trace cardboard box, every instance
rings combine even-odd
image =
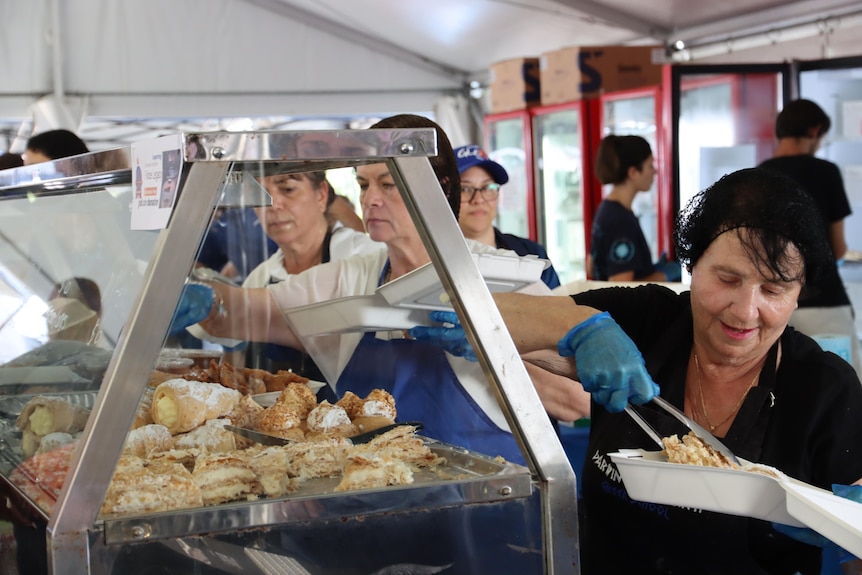
[[[541,104],[541,99],[539,65],[539,58],[518,58],[498,62],[491,65],[489,73],[490,95],[490,113],[497,113],[523,109]]]
[[[660,84],[662,66],[667,60],[664,46],[572,46],[541,54],[540,62],[541,105],[564,103],[585,98],[594,98],[606,93]]]

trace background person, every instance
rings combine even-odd
[[[455,150],[461,181],[461,206],[458,222],[465,237],[497,248],[511,250],[522,256],[532,254],[546,260],[548,256],[544,247],[533,241],[510,234],[504,234],[493,225],[496,218],[501,186],[509,181],[508,175],[504,167],[490,159],[478,145],[461,146]],[[542,280],[549,288],[554,289],[560,285],[559,277],[551,264],[542,274]]]
[[[25,165],[29,165],[87,153],[90,151],[85,143],[74,133],[65,129],[58,129],[42,132],[32,136],[28,140],[23,158]]]
[[[778,145],[773,158],[763,162],[761,166],[790,176],[812,197],[822,218],[821,225],[831,246],[832,255],[824,272],[818,280],[809,282],[810,296],[800,300],[798,308],[791,319],[791,324],[800,331],[813,336],[824,334],[838,334],[847,336],[851,362],[858,374],[862,374],[862,352],[859,343],[852,305],[838,271],[837,261],[843,258],[848,248],[845,238],[844,219],[852,213],[839,167],[833,163],[814,156],[831,124],[830,118],[817,104],[809,100],[800,99],[788,103],[776,118],[775,129]]]
[[[581,533],[582,573],[820,573],[820,550],[778,534],[768,522],[671,506],[639,506],[629,498],[607,455],[622,448],[657,449],[652,442],[622,410],[628,402],[646,403],[658,390],[652,380],[661,384],[661,395],[716,435],[738,456],[778,468],[789,476],[829,490],[833,484],[850,485],[862,478],[862,389],[852,367],[787,325],[807,277],[816,277],[830,253],[810,197],[787,178],[767,170],[749,168],[726,176],[694,198],[678,218],[675,239],[676,252],[692,274],[691,291],[679,295],[658,285],[594,290],[565,298],[494,294],[520,352],[560,352],[549,368],[579,379],[604,409],[593,408],[589,454],[584,470]],[[649,404],[637,409],[663,436],[685,433],[674,420]]]
[[[385,246],[371,240],[368,235],[346,227],[337,220],[330,222],[328,215],[335,196],[324,171],[277,175],[261,178],[261,182],[272,199],[272,206],[253,208],[267,235],[278,247],[276,252],[252,271],[243,283],[244,287],[255,288],[275,284],[319,264],[348,257],[355,254],[366,254],[380,251]],[[293,348],[252,341],[247,352],[246,365],[271,371],[290,370],[316,381],[323,381],[324,377],[309,355]]]
[[[601,140],[596,157],[596,172],[599,180],[603,185],[610,184],[614,187],[600,204],[593,219],[588,266],[592,279],[606,281],[680,281],[681,269],[677,262],[667,260],[664,255],[654,264],[650,250],[632,206],[636,193],[650,191],[656,173],[653,156],[649,143],[641,136],[629,136],[609,135]]]
[[[9,152],[0,155],[0,170],[2,170],[20,167],[24,165],[23,159],[21,155]]]

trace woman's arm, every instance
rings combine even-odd
[[[208,333],[216,337],[237,339],[247,341],[269,342],[304,350],[300,340],[294,333],[272,296],[267,288],[241,288],[213,282],[214,298],[215,302],[209,316],[199,323]]]
[[[590,394],[585,391],[580,383],[562,375],[558,375],[545,370],[525,360],[524,364],[535,388],[546,411],[554,418],[563,421],[574,421],[590,415]]]
[[[577,305],[570,296],[556,296],[538,297],[530,295],[514,293],[494,293],[493,297],[518,350],[522,354],[543,350],[558,355],[558,343],[573,327],[599,312],[593,308]]]

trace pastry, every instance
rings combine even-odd
[[[384,426],[394,424],[396,416],[395,401],[392,395],[387,391],[380,389],[375,389],[370,392],[352,418],[354,424],[360,432],[367,432]]]
[[[300,481],[288,475],[289,453],[281,447],[268,447],[248,459],[249,466],[255,474],[260,485],[263,494],[269,497],[280,497],[297,489]]]
[[[83,407],[72,404],[62,399],[50,396],[37,396],[29,401],[23,408],[16,421],[17,426],[22,432],[22,447],[25,457],[29,457],[36,453],[42,437],[54,432],[61,432],[73,434],[84,429],[89,415],[89,410]]]
[[[187,469],[179,463],[162,461],[154,462],[132,457],[124,457],[120,461],[109,486],[101,510],[101,515],[115,515],[138,514],[193,508],[203,506],[203,501],[200,490]]]
[[[197,449],[202,453],[225,453],[237,450],[236,435],[232,432],[227,430],[224,426],[230,423],[227,419],[214,419],[186,433],[176,435],[173,439],[173,449]]]
[[[386,457],[398,459],[416,467],[429,467],[441,465],[446,463],[446,459],[435,454],[415,433],[416,429],[408,425],[401,425],[374,438],[366,444],[365,448],[378,452]]]
[[[134,429],[154,423],[153,422],[151,411],[152,411],[152,400],[154,392],[154,388],[147,388],[144,392],[135,414],[135,419],[133,420],[132,429]]]
[[[192,476],[200,489],[204,505],[211,505],[240,500],[252,500],[262,491],[256,475],[245,458],[241,456],[242,451],[232,453],[203,455],[198,458]]]
[[[413,480],[413,472],[411,467],[403,461],[386,456],[370,450],[352,452],[348,457],[348,461],[344,468],[342,480],[335,488],[336,492],[358,489],[377,488],[393,485],[411,484]]]
[[[153,398],[152,411],[153,421],[166,426],[174,434],[190,431],[208,420],[224,416],[236,406],[242,396],[238,391],[216,384],[178,379],[173,379],[162,383],[157,387]]]
[[[348,451],[352,446],[347,439],[329,436],[313,441],[295,442],[280,448],[287,454],[287,470],[289,475],[303,481],[314,478],[335,476],[341,473]]]
[[[258,428],[262,431],[285,437],[292,438],[298,435],[297,430],[301,430],[301,426],[311,411],[317,404],[316,397],[309,387],[304,383],[294,383],[289,384],[281,393],[275,404],[265,409],[258,420]]]
[[[46,453],[54,450],[76,441],[81,432],[74,435],[63,432],[53,432],[41,438],[36,454]]]
[[[143,458],[149,457],[153,453],[166,451],[172,448],[173,442],[173,438],[167,427],[159,424],[149,424],[132,430],[128,433],[124,444],[122,453],[125,455],[132,455]]]
[[[309,413],[306,420],[306,424],[310,435],[313,433],[339,435],[337,436],[348,437],[357,433],[356,428],[344,409],[337,405],[333,405],[325,400],[312,409]]]

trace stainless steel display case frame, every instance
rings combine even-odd
[[[180,191],[168,225],[160,233],[140,291],[110,361],[74,461],[47,527],[49,565],[54,575],[76,575],[91,571],[91,560],[99,546],[259,527],[312,519],[303,512],[303,501],[262,501],[183,511],[160,517],[96,519],[123,445],[124,435],[115,431],[130,428],[137,404],[158,354],[175,305],[215,208],[238,192],[247,206],[254,191],[242,183],[246,177],[271,173],[300,172],[386,161],[436,268],[528,463],[529,473],[510,472],[441,489],[433,485],[414,488],[417,505],[453,506],[534,496],[540,500],[544,573],[579,573],[576,486],[574,474],[500,315],[461,234],[427,158],[437,151],[434,129],[396,130],[183,134],[186,150]],[[131,183],[131,169],[100,170],[111,150],[0,172],[0,200],[28,195],[70,194],[102,185]],[[323,498],[314,518],[397,511],[382,492]]]

